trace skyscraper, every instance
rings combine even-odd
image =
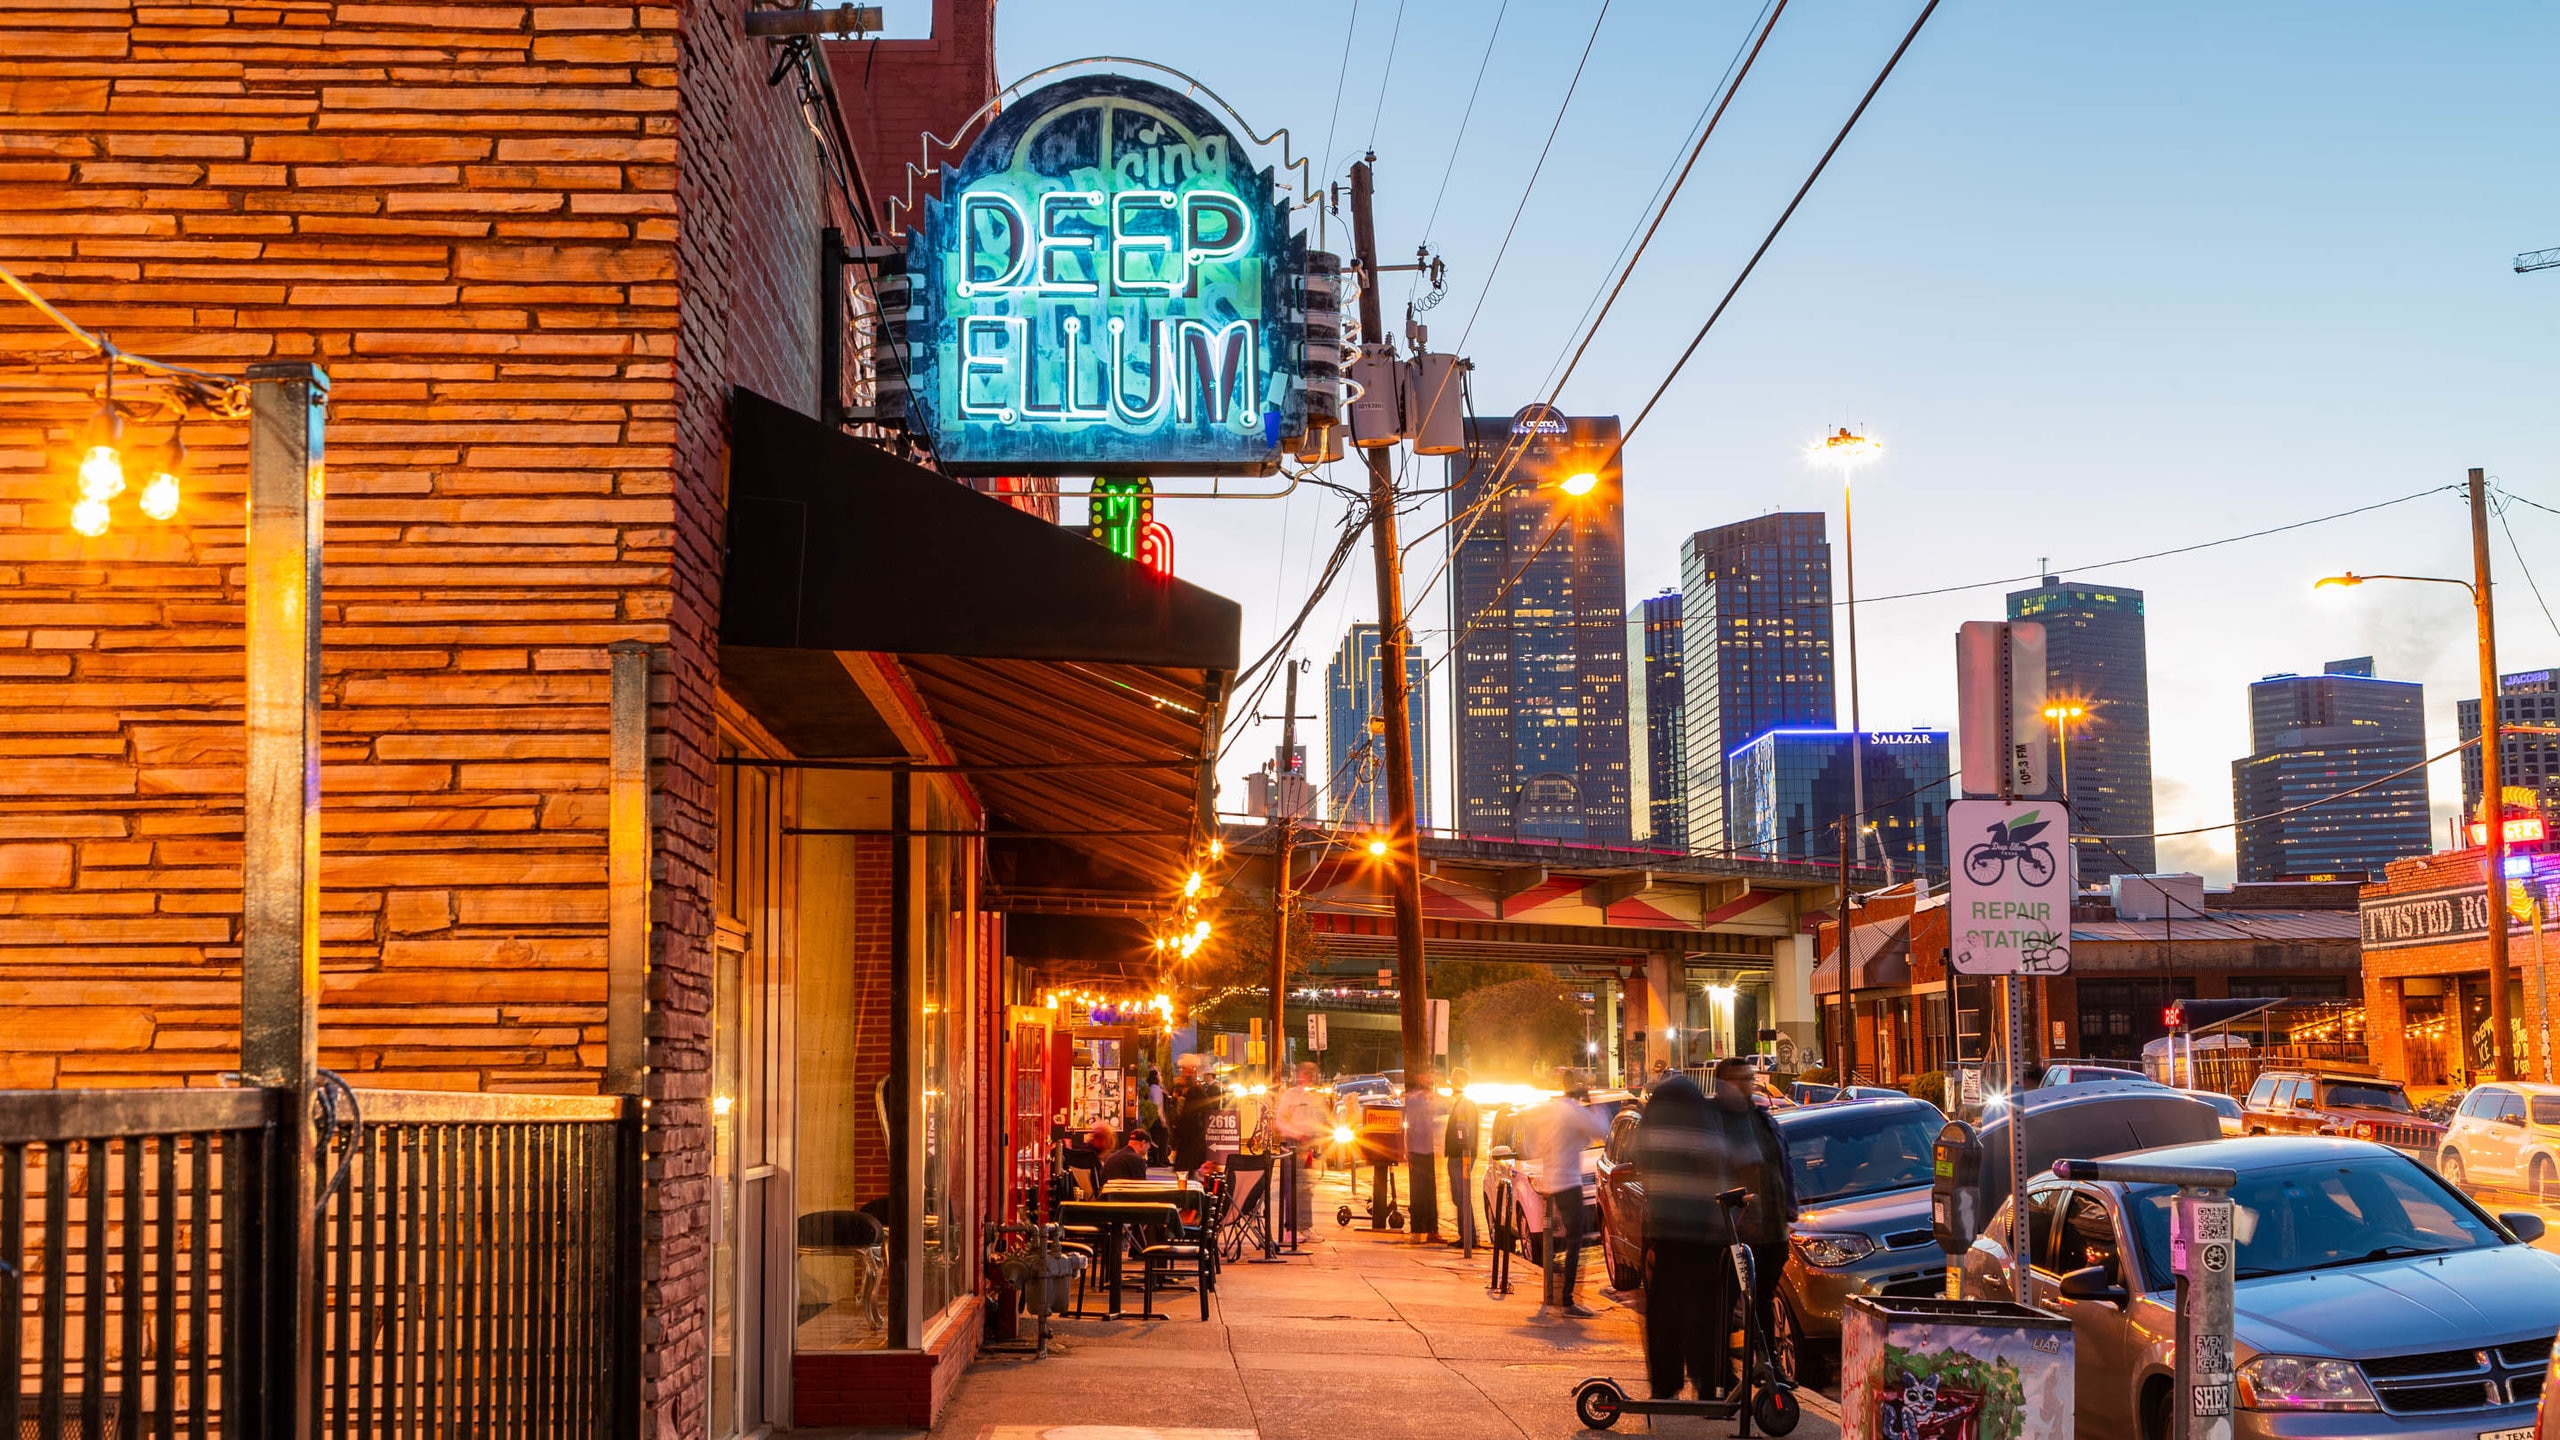
[[[2152,873],[2157,869],[2147,678],[2147,655],[2142,591],[2120,587],[2069,583],[2047,574],[2038,588],[2007,594],[2008,619],[2042,622],[2047,635],[2047,694],[2054,701],[2077,701],[2088,711],[2067,736],[2067,794],[2063,793],[2063,756],[2054,750],[2054,783],[2045,793],[2068,800],[2075,837],[2120,836],[2103,844],[2093,839],[2075,839],[2080,884],[2086,885],[2122,873]]]
[[[1456,670],[1456,825],[1467,833],[1625,843],[1631,839],[1626,629],[1621,496],[1616,417],[1567,417],[1550,407],[1532,406],[1511,417],[1467,417],[1465,451],[1450,458],[1452,536],[1451,623]]]
[[[1685,717],[1682,672],[1682,594],[1674,588],[1642,600],[1628,621],[1631,768],[1637,838],[1656,848],[1684,849],[1687,824],[1683,763]]]
[[[2560,799],[2560,734],[2521,733],[2513,729],[2501,728],[2501,788],[2531,788],[2551,799]],[[2541,726],[2560,725],[2560,670],[2538,670],[2500,676],[2499,714],[2502,727],[2530,724]],[[2466,824],[2480,814],[2482,770],[2476,745],[2462,751],[2463,815]],[[2477,699],[2456,701],[2459,739],[2474,741],[2480,736],[2480,708]]]
[[[1847,731],[1780,728],[1737,747],[1728,757],[1729,827],[1737,853],[1778,859],[1838,861],[1841,851],[1841,819],[1852,812],[1851,745]],[[1945,876],[1946,805],[1950,797],[1950,756],[1947,733],[1941,730],[1867,731],[1859,747],[1868,802],[1864,816],[1873,833],[1861,864],[1881,863],[1905,880],[1921,870],[1940,880]]]
[[[2375,678],[2371,656],[2329,663],[2321,675],[2276,675],[2249,686],[2253,754],[2233,763],[2238,880],[2381,878],[2387,862],[2428,853],[2431,840],[2421,684]],[[2349,790],[2358,792],[2306,810],[2302,807]]]
[[[1328,668],[1326,805],[1328,816],[1337,823],[1384,825],[1389,819],[1383,734],[1372,722],[1382,714],[1381,630],[1375,622],[1352,624]],[[1417,649],[1409,649],[1406,657],[1417,826],[1429,827],[1430,736],[1427,663]]]
[[[1731,753],[1774,728],[1830,730],[1836,722],[1829,553],[1822,513],[1782,511],[1698,532],[1683,543],[1683,782],[1688,844],[1711,851],[1739,843],[1729,822],[1724,770]]]

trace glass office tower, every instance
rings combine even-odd
[[[1382,712],[1381,630],[1374,622],[1352,624],[1328,669],[1326,802],[1329,819],[1342,824],[1385,825],[1389,817],[1384,764],[1384,735],[1373,722]],[[1408,710],[1412,737],[1417,827],[1430,827],[1430,737],[1427,663],[1415,646],[1407,650]]]
[[[1735,852],[1762,858],[1837,862],[1841,852],[1841,822],[1852,810],[1850,731],[1781,729],[1763,734],[1730,754],[1727,785]],[[1887,865],[1899,881],[1922,869],[1936,882],[1945,876],[1945,819],[1950,773],[1948,735],[1942,730],[1867,731],[1858,750],[1864,762],[1867,823],[1874,828],[1869,862]]]
[[[2253,754],[2232,764],[2238,877],[2241,881],[2380,879],[2388,862],[2429,853],[2431,840],[2421,684],[2375,678],[2371,656],[2329,663],[2321,675],[2273,675],[2249,687]]]
[[[1455,825],[1466,833],[1624,844],[1632,840],[1628,676],[1618,419],[1567,416],[1549,406],[1532,406],[1511,417],[1467,417],[1465,451],[1450,457],[1451,627],[1455,669]],[[1592,482],[1577,495],[1565,486],[1582,475]]]
[[[2007,594],[2008,620],[2043,622],[2047,638],[2047,692],[2051,701],[2078,701],[2088,712],[2067,737],[2068,793],[2062,792],[2064,757],[2053,750],[2053,780],[2046,797],[2068,799],[2074,837],[2117,836],[2104,845],[2092,839],[2075,839],[2080,883],[2085,886],[2121,873],[2149,874],[2157,870],[2147,677],[2147,653],[2142,591],[2121,587],[2068,583],[2048,574],[2039,588]]]
[[[1725,770],[1729,755],[1762,734],[1781,727],[1828,730],[1836,723],[1829,551],[1821,512],[1777,512],[1695,533],[1682,544],[1683,607],[1684,779],[1688,842],[1694,849],[1715,850],[1740,844],[1728,817]]]
[[[1684,776],[1685,715],[1682,670],[1683,641],[1682,594],[1674,588],[1642,600],[1628,620],[1631,768],[1634,786],[1634,815],[1639,839],[1656,848],[1684,849],[1687,823]]]

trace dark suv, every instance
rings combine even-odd
[[[2416,1114],[2399,1082],[2369,1075],[2285,1070],[2262,1071],[2243,1105],[2243,1127],[2247,1134],[2295,1134],[2341,1136],[2370,1140],[2404,1151],[2424,1164],[2433,1165],[2445,1128]]]

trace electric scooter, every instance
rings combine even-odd
[[[1778,1376],[1772,1363],[1768,1337],[1762,1333],[1754,1304],[1756,1266],[1750,1247],[1738,1241],[1729,1248],[1743,1321],[1744,1347],[1734,1384],[1725,1394],[1713,1399],[1636,1399],[1612,1379],[1596,1376],[1581,1383],[1574,1394],[1577,1416],[1588,1429],[1609,1430],[1623,1414],[1675,1414],[1738,1420],[1737,1437],[1752,1436],[1754,1423],[1768,1436],[1784,1436],[1794,1431],[1802,1415],[1794,1384]],[[1751,1198],[1749,1192],[1736,1187],[1717,1196],[1731,1232],[1739,1236],[1741,1217]]]

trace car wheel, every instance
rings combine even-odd
[[[2535,1202],[2546,1204],[2560,1198],[2560,1178],[2560,1173],[2556,1173],[2553,1161],[2547,1156],[2536,1156],[2530,1170],[2530,1192]]]
[[[2155,1378],[2143,1390],[2140,1408],[2140,1423],[2143,1440],[2172,1440],[2173,1417],[2171,1412],[2172,1386],[2167,1378]]]
[[[1619,1258],[1619,1249],[1610,1233],[1604,1228],[1601,1239],[1608,1281],[1611,1289],[1623,1294],[1641,1290],[1643,1285],[1641,1267],[1624,1265]]]
[[[2458,1152],[2448,1149],[2442,1155],[2439,1168],[2440,1175],[2457,1188],[2467,1188],[2467,1171]]]
[[[1769,1338],[1771,1364],[1778,1378],[1790,1384],[1802,1383],[1806,1346],[1800,1325],[1784,1295],[1775,1298],[1772,1310],[1772,1333]]]

